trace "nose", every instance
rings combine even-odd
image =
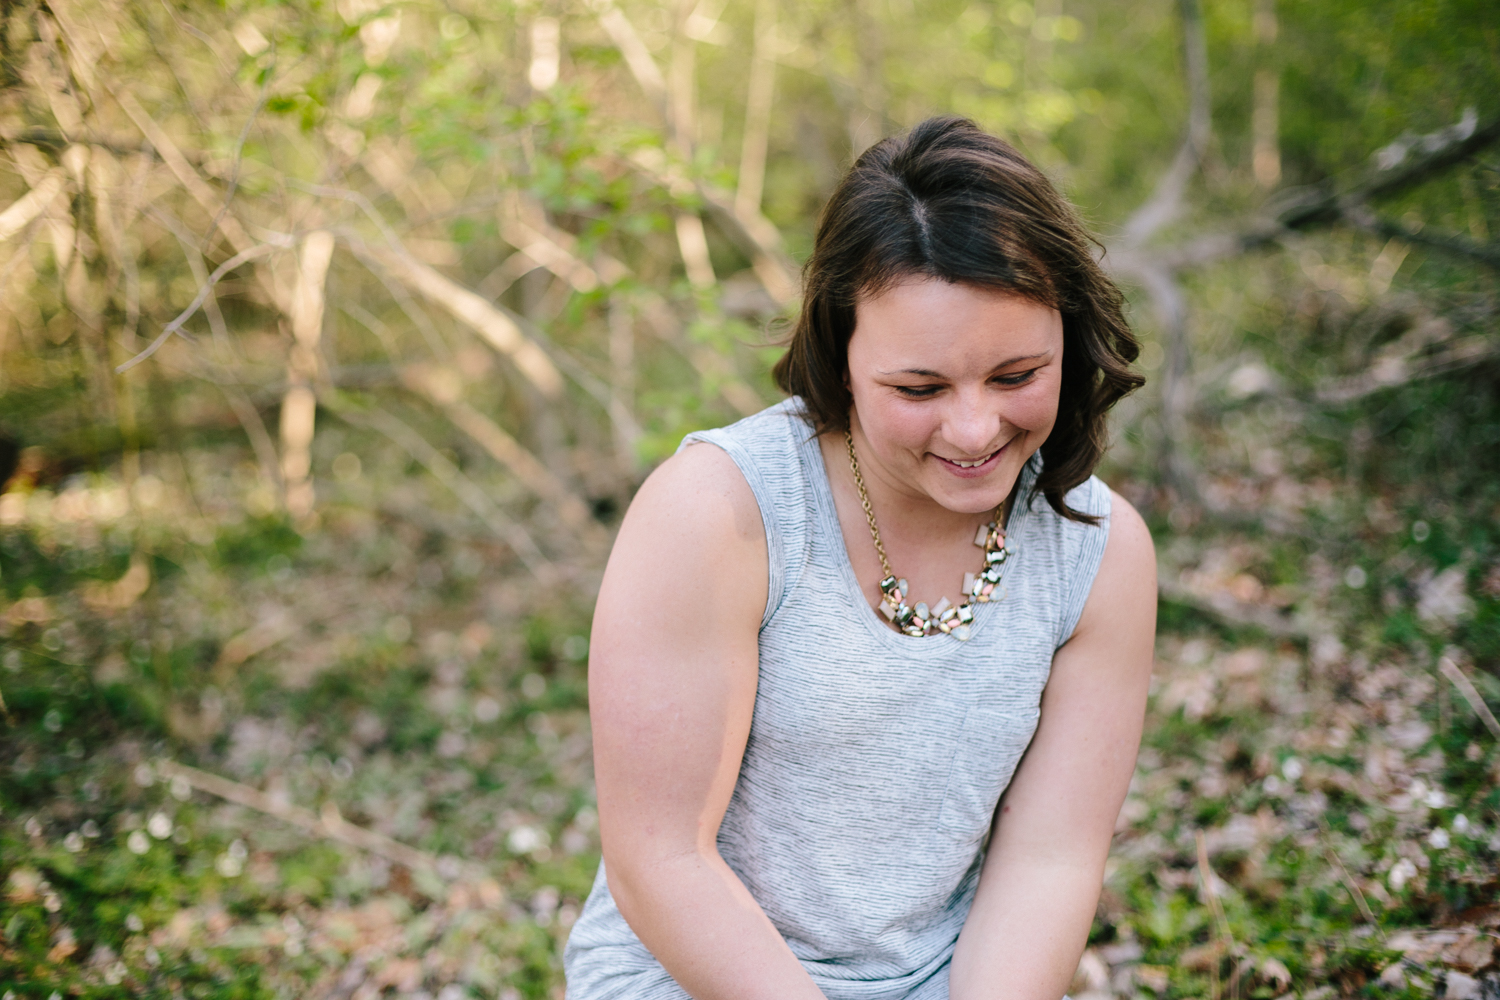
[[[980,458],[989,451],[999,437],[1003,421],[995,400],[981,390],[965,390],[954,394],[945,413],[942,428],[943,437],[953,450],[967,458]]]

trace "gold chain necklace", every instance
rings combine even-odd
[[[857,459],[851,430],[846,430],[845,437],[850,466],[884,576],[878,585],[883,598],[879,609],[900,633],[916,637],[932,635],[935,631],[950,635],[961,641],[969,640],[974,616],[973,604],[1002,600],[1005,590],[999,588],[1005,562],[1015,549],[1007,545],[1001,519],[1004,502],[996,508],[993,520],[980,527],[973,543],[984,550],[984,563],[979,573],[966,573],[963,585],[963,602],[955,607],[945,596],[930,608],[924,601],[910,606],[905,601],[910,594],[908,582],[905,578],[898,579],[892,571],[883,545]]]

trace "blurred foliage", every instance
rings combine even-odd
[[[1122,405],[1105,474],[1152,522],[1163,564],[1160,662],[1145,745],[1075,995],[1457,997],[1494,989],[1500,756],[1481,708],[1500,704],[1500,411],[1496,336],[1500,155],[1481,145],[1376,198],[1221,249],[1329,191],[1347,191],[1480,135],[1500,117],[1500,23],[1479,0],[1127,0],[611,3],[172,3],[0,0],[0,780],[0,982],[9,996],[560,996],[560,948],[598,864],[586,714],[587,618],[610,532],[643,475],[691,429],[727,422],[776,398],[768,374],[821,206],[855,152],[931,113],[959,112],[1012,139],[1051,174],[1097,228],[1135,307],[1149,387]],[[287,807],[321,811],[426,853],[414,867],[284,820]],[[240,804],[172,777],[175,760],[237,783]],[[1157,267],[1184,298],[1175,326],[1141,267]],[[1137,239],[1131,223],[1164,190],[1176,207]],[[1202,144],[1181,146],[1197,92],[1208,117]]]

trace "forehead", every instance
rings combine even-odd
[[[1062,320],[1057,309],[1009,292],[927,278],[906,280],[856,300],[855,329],[849,344],[850,364],[860,361],[888,370],[916,367],[928,369],[993,366],[1011,357],[1030,356],[1060,350],[1062,343]]]

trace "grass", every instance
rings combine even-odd
[[[412,480],[379,492],[356,476],[331,488],[315,530],[248,513],[258,487],[227,448],[191,453],[177,474],[125,486],[101,475],[0,505],[4,726],[0,731],[0,976],[6,997],[560,997],[560,950],[598,866],[585,687],[589,577],[581,571],[550,593],[492,570],[505,555]],[[1148,997],[1451,997],[1493,975],[1500,817],[1500,752],[1480,719],[1432,666],[1436,652],[1454,654],[1491,703],[1500,699],[1491,664],[1500,605],[1475,541],[1434,529],[1421,543],[1390,539],[1369,560],[1367,590],[1352,589],[1306,538],[1205,528],[1163,536],[1163,572],[1180,574],[1192,596],[1162,603],[1158,663],[1141,762],[1121,819],[1097,922],[1073,992]],[[336,806],[344,819],[429,853],[435,866],[412,871],[165,777],[162,760],[197,766],[305,810]],[[1274,638],[1210,609],[1217,592],[1294,605],[1305,632]],[[1400,587],[1461,564],[1468,611],[1445,619],[1417,613],[1424,591]],[[149,585],[125,586],[139,564]]]

